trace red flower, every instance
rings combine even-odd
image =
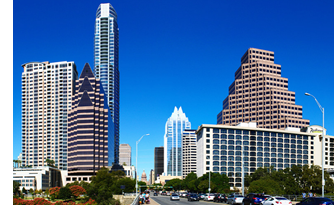
[[[77,197],[78,196],[86,193],[86,190],[80,186],[76,185],[74,185],[70,187],[70,189],[73,195]]]

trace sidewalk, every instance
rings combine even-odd
[[[145,206],[154,205],[161,205],[159,204],[151,198],[150,199],[150,204],[140,204]]]

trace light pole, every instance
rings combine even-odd
[[[243,158],[244,154],[244,147],[242,142],[242,195],[244,198],[244,156]]]
[[[135,169],[136,176],[135,174],[136,180],[136,198],[138,194],[138,182],[137,178],[138,180],[137,169],[137,165],[138,151],[138,144],[140,141],[144,136],[148,136],[150,134],[146,134],[142,136],[136,143],[136,171]]]
[[[210,185],[210,181],[211,171],[209,169],[209,189],[208,187],[209,194],[211,190]]]
[[[325,184],[324,175],[324,165],[325,151],[325,147],[324,140],[325,142],[324,132],[325,128],[324,127],[324,108],[322,107],[314,96],[308,93],[305,93],[305,95],[310,96],[312,96],[315,100],[321,111],[323,115],[322,114],[323,120],[322,118],[323,122],[322,128],[323,126],[322,133],[322,197],[324,197],[324,188]]]

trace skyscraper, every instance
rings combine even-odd
[[[259,49],[251,48],[246,52],[241,59],[241,65],[235,73],[235,81],[229,86],[229,94],[223,102],[223,110],[217,116],[217,124],[231,125],[234,126],[241,122],[256,122],[259,128],[276,129],[284,129],[288,127],[301,128],[309,126],[309,120],[302,119],[302,106],[295,104],[295,92],[288,91],[288,79],[281,77],[281,65],[274,63],[274,52]]]
[[[32,62],[21,65],[24,70],[22,76],[22,165],[35,167],[46,165],[45,160],[49,159],[54,161],[56,167],[62,170],[67,170],[67,147],[68,143],[67,130],[67,126],[68,112],[72,109],[71,104],[72,96],[74,92],[73,88],[75,80],[79,77],[74,62],[64,62],[51,63],[47,62]]]
[[[122,165],[125,163],[125,166],[129,166],[133,165],[131,163],[131,146],[128,144],[120,144],[119,149],[119,164]]]
[[[117,165],[119,162],[119,109],[120,91],[119,82],[120,84],[119,75],[119,39],[118,41],[119,31],[117,21],[117,14],[113,7],[108,3],[104,3],[99,5],[96,14],[95,28],[94,51],[94,69],[95,77],[101,80],[101,84],[104,90],[107,95],[107,101],[110,111],[111,115],[114,125],[114,134],[115,138],[114,151],[114,161]]]
[[[160,176],[164,171],[164,147],[155,147],[154,152],[154,169],[155,173],[154,176],[156,180],[158,176]]]
[[[197,138],[196,133],[195,135],[196,130],[193,130],[185,129],[182,134],[182,153],[183,167],[182,174],[184,179],[188,174],[192,172],[196,173],[197,163],[197,157],[196,144]]]
[[[181,106],[178,110],[175,106],[173,114],[171,116],[167,121],[165,126],[164,147],[164,172],[166,175],[177,176],[182,176],[182,132],[186,129],[191,129],[191,124],[186,116],[183,112]]]
[[[114,140],[113,132],[114,132],[110,113],[105,94],[99,80],[95,78],[93,73],[88,63],[86,63],[81,73],[79,80],[76,81],[75,86],[75,93],[72,99],[72,109],[69,113],[68,118],[68,175],[77,177],[84,176],[90,176],[95,175],[100,168],[110,166],[114,160],[113,148]]]

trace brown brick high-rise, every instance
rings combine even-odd
[[[284,129],[287,127],[301,128],[309,126],[309,120],[302,119],[302,106],[295,104],[295,92],[288,91],[288,79],[281,77],[281,65],[274,64],[274,52],[253,48],[249,48],[241,59],[241,65],[235,73],[235,81],[229,86],[229,94],[223,102],[223,110],[217,116],[217,124],[232,125],[236,125],[241,122],[256,122],[258,128]]]

